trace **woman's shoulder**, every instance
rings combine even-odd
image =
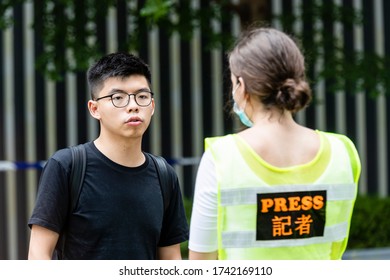
[[[328,139],[332,140],[336,140],[340,141],[344,143],[344,145],[349,146],[355,148],[355,146],[353,142],[347,135],[338,133],[323,131],[315,130],[321,135],[322,135]]]
[[[205,140],[205,147],[206,149],[212,146],[213,145],[222,145],[222,144],[233,140],[237,135],[238,134],[226,134],[226,135],[210,137],[206,137]]]
[[[354,175],[355,181],[357,181],[360,175],[361,169],[361,163],[359,154],[357,149],[355,145],[351,139],[346,135],[337,133],[330,132],[326,132],[318,131],[318,132],[331,141],[337,141],[342,143],[342,144],[345,148],[349,156]]]

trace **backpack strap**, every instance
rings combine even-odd
[[[86,152],[85,148],[83,144],[78,145],[69,147],[71,151],[72,160],[71,165],[71,171],[68,185],[69,187],[69,207],[67,219],[69,219],[70,216],[76,208],[78,200],[81,190],[83,184],[85,171],[86,167]],[[60,235],[53,255],[53,259],[57,259],[59,260],[63,259],[63,254],[65,245],[66,235],[66,224],[65,228]]]
[[[70,198],[70,213],[72,213],[76,208],[78,200],[81,190],[83,184],[86,166],[86,152],[85,148],[83,144],[78,145],[70,147],[72,154],[72,165],[70,179],[70,185],[71,189]]]
[[[165,212],[168,208],[171,197],[172,192],[174,185],[172,181],[172,179],[168,171],[168,164],[164,158],[160,156],[156,156],[149,153],[147,153],[154,163],[155,164],[158,176],[162,193],[164,206],[164,210]]]

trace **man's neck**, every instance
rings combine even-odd
[[[94,142],[94,143],[98,150],[111,160],[121,165],[131,167],[135,167],[141,165],[145,160],[144,153],[143,155],[141,147],[142,142],[142,138],[128,139],[108,139],[100,135]]]

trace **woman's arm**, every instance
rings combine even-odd
[[[217,251],[206,253],[195,252],[191,250],[189,250],[189,259],[192,260],[217,260],[218,256],[218,252]]]

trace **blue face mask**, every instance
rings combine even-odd
[[[252,121],[251,121],[245,113],[245,111],[239,108],[237,104],[233,98],[234,103],[233,108],[233,110],[239,118],[242,123],[246,126],[248,127],[252,127],[253,125]],[[233,90],[232,94],[234,97],[235,92],[240,84],[237,84],[236,88]]]

